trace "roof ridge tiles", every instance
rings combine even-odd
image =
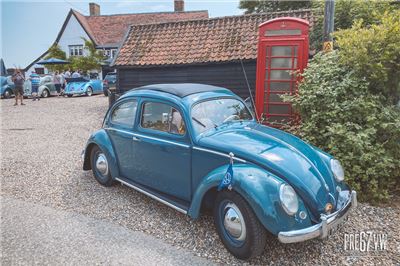
[[[224,21],[232,18],[235,19],[256,17],[265,16],[276,15],[287,14],[302,13],[309,12],[313,12],[313,9],[298,9],[296,10],[281,11],[271,12],[266,12],[256,13],[246,14],[227,16],[223,16],[208,18],[200,18],[184,20],[176,21],[163,22],[149,23],[142,23],[131,25],[129,26],[132,27],[137,27],[153,25],[151,26],[157,26],[165,24],[177,25],[180,24],[188,24],[202,21],[206,22],[219,21]]]

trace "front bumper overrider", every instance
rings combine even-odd
[[[357,204],[357,195],[356,191],[351,191],[350,195],[347,201],[342,208],[331,214],[327,215],[321,214],[321,222],[312,226],[303,229],[283,232],[279,232],[278,237],[279,241],[283,243],[293,243],[300,242],[316,238],[325,238],[329,235],[330,231],[335,229],[346,220],[350,210],[356,208]]]

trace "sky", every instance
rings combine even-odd
[[[48,49],[55,40],[68,13],[71,8],[76,10],[88,16],[89,12],[89,2],[93,2],[98,3],[101,7],[101,14],[104,15],[126,13],[134,13],[172,11],[174,10],[173,0],[160,0],[156,1],[146,0],[122,0],[118,1],[104,0],[79,1],[73,0],[33,1],[20,1],[0,0],[1,38],[0,51],[7,68],[11,68],[15,66],[24,68]],[[244,12],[238,8],[239,0],[185,0],[185,11],[198,10],[208,10],[210,17],[226,16],[231,15],[238,15]]]

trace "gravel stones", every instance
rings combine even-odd
[[[120,225],[129,230],[140,231],[163,240],[179,248],[189,250],[195,255],[209,259],[210,262],[235,265],[244,263],[232,256],[224,247],[219,239],[211,216],[203,216],[197,220],[193,220],[178,212],[140,193],[119,184],[109,188],[103,187],[95,181],[90,171],[86,172],[82,170],[80,155],[90,133],[101,127],[102,121],[108,106],[108,99],[102,96],[63,98],[52,97],[33,102],[28,100],[25,106],[13,106],[14,99],[1,100],[1,195],[28,202],[37,203],[59,210],[65,210],[92,218],[100,219]],[[331,264],[374,264],[391,265],[400,263],[400,209],[398,204],[394,207],[374,207],[367,204],[359,204],[358,208],[341,230],[328,240],[314,240],[302,243],[283,245],[276,238],[272,238],[263,255],[244,264],[251,265],[263,265],[268,264],[283,265],[306,264],[312,265]],[[387,251],[367,253],[344,251],[344,233],[358,233],[364,230],[386,233],[388,237]]]

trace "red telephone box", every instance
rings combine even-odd
[[[270,20],[260,25],[259,30],[256,85],[256,110],[259,118],[263,118],[266,124],[273,122],[287,123],[292,120],[295,116],[290,103],[283,102],[279,95],[291,93],[292,94],[297,92],[297,80],[296,75],[290,72],[301,71],[307,66],[308,59],[309,39],[309,25],[308,21],[302,19],[290,17],[283,17]]]

